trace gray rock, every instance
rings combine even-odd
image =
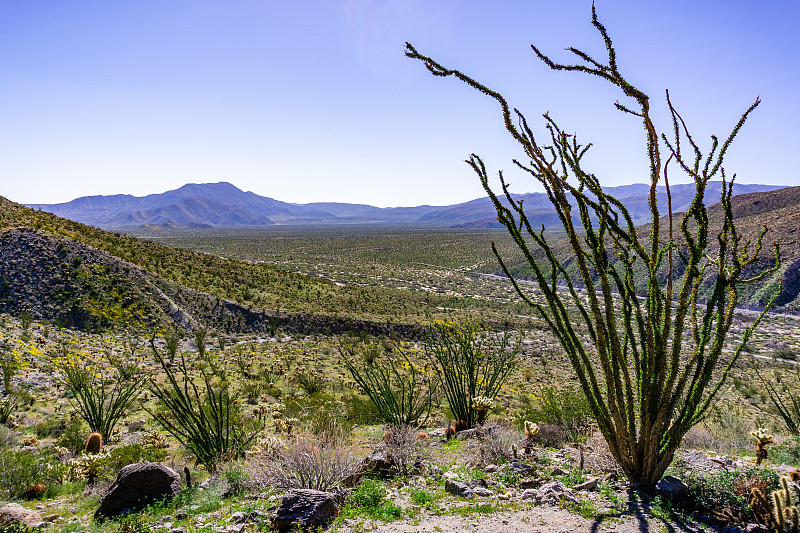
[[[371,474],[382,477],[390,477],[396,474],[398,471],[396,464],[389,458],[384,450],[376,450],[369,454],[363,461],[361,471],[362,474]]]
[[[474,495],[477,496],[487,498],[492,497],[494,496],[494,492],[486,488],[480,487],[475,487],[473,490]]]
[[[675,500],[685,495],[688,490],[688,486],[680,479],[672,476],[665,476],[656,484],[655,491],[656,489],[656,494],[668,500]]]
[[[529,480],[524,480],[518,483],[518,488],[523,490],[532,489],[536,489],[543,484],[541,479],[527,479]]]
[[[28,509],[16,503],[9,503],[0,508],[0,523],[9,522],[14,522],[31,526],[43,522],[42,516],[39,512]]]
[[[486,433],[482,429],[476,428],[472,428],[466,430],[460,431],[455,435],[456,439],[461,440],[468,440],[468,439],[484,437]]]
[[[501,468],[497,465],[491,464],[486,466],[483,470],[484,472],[489,473],[493,473],[498,472]]]
[[[447,479],[445,483],[445,488],[446,492],[459,496],[468,498],[473,496],[474,492],[472,488],[468,484],[448,479]]]
[[[573,495],[571,490],[562,483],[558,482],[553,482],[542,485],[540,489],[537,490],[533,496],[538,504],[546,504],[553,505],[559,501],[566,500],[573,503],[577,503],[577,500]]]
[[[347,492],[348,491],[324,492],[307,489],[293,489],[286,492],[272,520],[272,528],[282,532],[293,530],[298,527],[302,529],[315,528],[325,528],[337,514]]]
[[[508,467],[511,472],[518,474],[521,476],[528,476],[532,475],[534,470],[533,467],[527,464],[515,461],[508,466]]]
[[[588,480],[583,483],[573,486],[572,489],[574,491],[587,491],[596,490],[598,483],[598,478],[593,478]]]
[[[122,468],[118,474],[117,478],[101,501],[98,509],[95,514],[95,518],[100,519],[117,516],[125,512],[135,512],[154,502],[173,496],[180,490],[181,486],[180,476],[171,469],[159,463],[135,463]]]
[[[445,435],[446,428],[438,428],[428,432],[429,437],[444,437]]]

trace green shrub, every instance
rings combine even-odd
[[[45,451],[36,452],[8,449],[1,449],[0,454],[0,492],[11,498],[19,498],[30,485],[38,483],[50,484],[59,482],[66,473],[66,466],[50,453]]]
[[[37,437],[41,439],[49,437],[53,435],[58,429],[61,422],[57,417],[48,417],[42,422],[36,425],[35,430]],[[0,422],[2,421],[0,418]]]
[[[143,514],[132,514],[121,517],[118,520],[119,527],[116,533],[149,533],[151,530],[151,525]]]
[[[362,514],[368,516],[369,518],[387,521],[396,520],[402,516],[402,509],[390,501],[385,498],[386,491],[382,482],[368,478],[361,482],[347,498],[347,506],[358,514]]]
[[[680,501],[683,508],[693,514],[701,513],[710,516],[733,518],[739,521],[751,520],[753,516],[749,501],[752,489],[757,488],[764,494],[768,494],[779,488],[779,475],[772,469],[753,466],[743,470],[719,471],[704,475],[689,467],[683,472],[679,474],[688,487],[687,496]],[[681,469],[681,465],[677,465],[677,469]]]
[[[87,436],[87,432],[83,420],[75,416],[67,415],[59,420],[59,423],[54,432],[57,437],[56,442],[57,446],[65,448],[73,454],[78,454],[83,450]]]
[[[130,464],[141,462],[162,462],[166,457],[166,452],[163,448],[144,447],[137,443],[115,447],[110,451],[108,460],[111,467],[116,471]]]
[[[41,530],[31,528],[25,524],[20,522],[13,521],[0,524],[0,533],[37,533]]]
[[[411,493],[411,498],[412,502],[418,505],[424,506],[428,505],[433,502],[435,498],[434,494],[424,490],[413,490]]]
[[[245,493],[247,489],[247,482],[249,479],[249,475],[241,468],[237,466],[230,466],[224,470],[222,477],[228,485],[228,489],[225,495],[236,496]]]
[[[532,400],[526,395],[521,397],[522,402],[520,420],[529,420],[542,426],[544,424],[554,425],[562,428],[571,442],[577,442],[584,437],[594,421],[589,404],[582,390],[575,388],[566,388],[560,389],[549,386],[543,389],[538,397]]]

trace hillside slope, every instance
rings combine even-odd
[[[449,314],[444,309],[453,303],[445,296],[425,292],[350,285],[341,286],[327,280],[286,271],[273,266],[228,259],[209,254],[169,247],[88,226],[20,205],[0,197],[0,312],[23,313],[77,327],[130,327],[168,325],[186,329],[197,325],[234,330],[263,331],[270,327],[270,319],[278,319],[281,328],[309,332],[341,332],[351,330],[406,334],[418,331],[418,324]]]
[[[758,257],[745,274],[745,278],[753,276],[774,265],[773,241],[780,244],[781,270],[766,279],[754,284],[739,286],[739,307],[755,310],[761,310],[777,289],[778,285],[782,283],[781,291],[773,307],[772,311],[795,314],[800,313],[800,218],[800,186],[772,191],[743,194],[733,198],[732,203],[736,227],[742,240],[754,242],[765,225],[767,230],[763,240],[763,247]],[[716,235],[722,220],[721,205],[715,204],[707,207],[710,223],[709,245],[712,250],[716,247]],[[553,239],[551,243],[557,255],[562,258],[562,264],[577,277],[572,251],[564,241]],[[526,262],[511,265],[512,274],[524,278],[531,277],[532,273]],[[646,276],[643,265],[634,264],[638,286],[644,290]],[[663,217],[661,227],[663,240],[667,239],[668,219]],[[649,224],[639,227],[640,235],[649,232]],[[674,217],[676,228],[683,213],[676,211]],[[700,293],[710,288],[710,279],[707,279]],[[676,266],[676,271],[681,272],[680,266]]]

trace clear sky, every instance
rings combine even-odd
[[[567,130],[596,145],[586,160],[605,185],[646,182],[647,172],[640,122],[615,110],[612,102],[625,97],[602,81],[576,73],[552,72],[534,57],[531,42],[556,59],[571,62],[566,46],[575,46],[603,58],[604,46],[590,19],[591,0],[540,1],[372,0],[146,0],[128,1],[0,0],[0,195],[22,203],[57,203],[84,195],[125,193],[140,195],[166,191],[188,183],[228,181],[245,190],[289,202],[343,201],[385,206],[458,203],[484,195],[476,177],[463,161],[473,151],[483,156],[489,168],[511,170],[511,158],[521,154],[505,134],[496,103],[453,79],[434,78],[421,63],[403,57],[405,40],[449,67],[460,69],[505,94],[538,127],[546,110]],[[596,0],[597,11],[615,43],[621,72],[650,95],[660,127],[667,127],[664,88],[705,147],[711,132],[724,137],[758,95],[763,101],[734,143],[725,166],[744,183],[800,185],[800,172],[794,156],[800,142],[800,46],[800,0],[761,2],[733,0]],[[526,177],[510,173],[515,192],[540,190]]]

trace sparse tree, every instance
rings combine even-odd
[[[753,244],[742,240],[735,226],[731,200],[734,178],[728,179],[721,164],[730,144],[759,100],[748,108],[722,145],[714,135],[708,155],[704,156],[666,94],[674,132],[671,139],[658,132],[651,118],[649,97],[619,73],[614,45],[592,7],[592,22],[606,43],[607,63],[600,62],[578,49],[569,48],[584,64],[559,64],[532,46],[536,55],[551,69],[581,72],[601,78],[618,87],[633,104],[614,103],[618,109],[643,121],[649,167],[650,225],[645,229],[638,229],[623,202],[604,192],[597,177],[581,163],[590,145],[581,145],[575,136],[565,133],[548,114],[544,114],[547,142],[537,140],[523,113],[511,108],[504,97],[457,70],[448,69],[406,44],[406,56],[420,60],[435,76],[452,76],[496,100],[501,106],[505,127],[525,152],[526,160],[512,162],[542,184],[562,224],[575,267],[566,268],[544,229],[534,229],[520,202],[513,198],[500,172],[501,196],[493,193],[483,161],[474,153],[468,160],[496,207],[498,217],[525,256],[545,303],[541,303],[519,285],[493,244],[493,250],[519,295],[545,319],[570,359],[598,425],[616,459],[630,481],[647,489],[655,486],[667,468],[685,433],[705,415],[735,361],[769,306],[742,335],[732,352],[721,359],[741,284],[761,280],[778,269],[778,248],[775,244],[776,267],[747,279],[745,272],[761,251],[765,228]],[[670,161],[694,180],[697,191],[686,213],[673,217],[667,172]],[[722,182],[720,227],[711,224],[706,206],[707,183],[717,175]],[[657,185],[666,185],[668,218],[663,219],[657,202]],[[669,155],[664,162],[662,149]],[[685,154],[686,143],[692,155]]]

